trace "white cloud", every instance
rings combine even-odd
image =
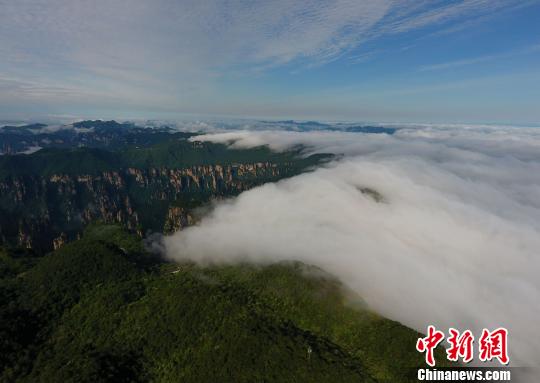
[[[536,325],[540,312],[540,284],[538,274],[540,267],[540,132],[537,128],[522,128],[475,126],[408,126],[393,136],[319,132],[313,133],[283,132],[233,132],[206,135],[198,139],[234,143],[235,148],[269,143],[276,151],[301,143],[311,146],[311,152],[329,152],[346,154],[343,159],[328,166],[275,184],[269,184],[241,194],[237,199],[219,204],[200,224],[166,238],[165,243],[170,258],[220,262],[247,260],[265,262],[294,259],[319,266],[336,275],[363,297],[373,309],[422,332],[429,323],[442,327],[472,328],[476,334],[484,326],[491,328],[506,326],[510,332],[509,341],[512,365],[539,365],[540,331]],[[361,192],[362,187],[374,189],[384,196],[384,203],[377,203],[368,195]]]

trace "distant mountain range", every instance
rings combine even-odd
[[[115,121],[89,120],[63,125],[47,125],[38,123],[18,126],[8,125],[0,127],[0,154],[31,153],[43,148],[65,148],[82,147],[116,149],[132,146],[141,147],[146,147],[169,140],[171,134],[178,138],[180,137],[187,138],[197,133],[183,133],[174,128],[167,126],[161,126],[141,127],[129,122],[119,123]],[[293,131],[311,131],[318,130],[342,132],[376,134],[394,134],[398,128],[378,126],[338,123],[332,124],[313,121],[300,122],[292,120],[282,121],[259,121],[251,128],[256,129],[277,129]],[[219,125],[224,129],[234,129],[237,125]]]
[[[38,144],[44,148],[29,154],[6,154],[0,157],[0,239],[2,243],[34,249],[38,251],[49,251],[78,236],[87,224],[94,221],[117,222],[142,235],[149,231],[170,232],[188,225],[195,219],[191,210],[211,199],[234,195],[255,186],[297,174],[327,159],[329,155],[301,156],[301,149],[277,154],[264,147],[241,150],[232,150],[221,144],[188,140],[194,133],[173,132],[170,128],[143,128],[130,124],[121,124],[114,121],[83,121],[68,127],[61,127],[51,131],[42,124],[3,128],[4,134],[12,141],[6,153]]]
[[[326,123],[315,121],[306,121],[284,120],[279,121],[261,121],[262,125],[262,128],[269,127],[278,127],[281,129],[291,131],[329,131],[355,133],[378,134],[386,134],[393,135],[399,128],[379,126],[380,125],[362,125],[347,123]]]
[[[0,154],[16,154],[43,148],[63,148],[86,147],[116,149],[129,145],[144,147],[165,141],[170,139],[171,128],[165,127],[140,127],[130,123],[119,123],[115,121],[82,121],[67,125],[49,126],[42,124],[34,124],[18,126],[6,126],[0,127]],[[177,133],[177,137],[189,137],[190,134]]]

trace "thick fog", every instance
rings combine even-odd
[[[168,257],[179,260],[188,259],[203,262],[233,262],[243,260],[264,263],[286,260],[298,260],[318,266],[337,276],[364,299],[372,309],[390,318],[423,332],[430,323],[446,332],[448,328],[471,329],[477,337],[483,327],[494,329],[501,326],[508,327],[511,365],[540,365],[540,277],[540,129],[478,126],[417,126],[397,130],[395,135],[330,132],[313,132],[245,131],[208,134],[194,139],[228,143],[232,149],[267,144],[275,151],[302,144],[310,148],[306,153],[329,152],[344,155],[337,160],[313,171],[273,184],[268,184],[243,193],[233,200],[219,203],[199,224],[164,239]]]

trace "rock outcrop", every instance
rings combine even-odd
[[[293,175],[296,169],[286,163],[255,162],[226,165],[205,165],[182,168],[153,168],[143,169],[130,167],[120,171],[104,171],[97,175],[81,174],[77,175],[55,174],[47,177],[39,176],[25,176],[9,177],[0,182],[0,237],[4,242],[46,251],[58,248],[68,240],[74,239],[86,224],[96,220],[112,223],[123,223],[128,229],[141,233],[152,231],[173,232],[191,224],[193,220],[192,209],[212,199],[235,195],[252,187]]]

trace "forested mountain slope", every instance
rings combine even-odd
[[[117,226],[91,225],[81,238],[44,257],[36,258],[29,253],[3,251],[0,256],[0,342],[3,351],[0,355],[0,381],[9,382],[117,382],[146,381],[169,382],[238,382],[271,381],[337,382],[406,381],[403,373],[423,363],[423,356],[415,351],[416,332],[370,312],[361,302],[345,301],[341,284],[320,270],[299,263],[284,263],[260,267],[251,265],[200,267],[190,263],[180,264],[165,263],[144,250],[139,239]]]

